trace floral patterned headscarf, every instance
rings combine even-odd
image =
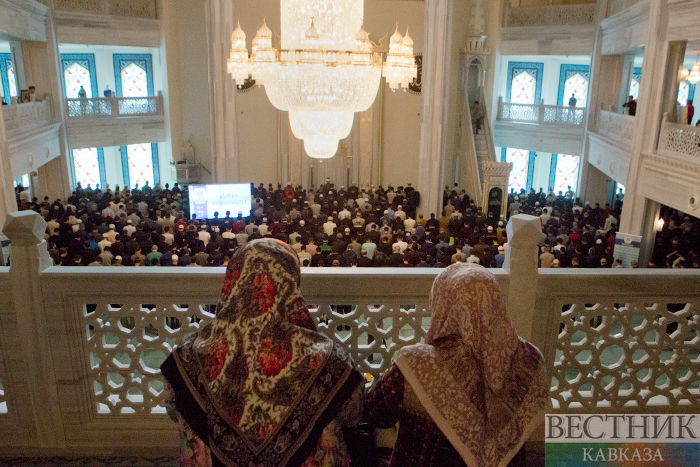
[[[235,253],[228,265],[215,320],[177,348],[161,369],[176,393],[176,408],[201,439],[208,444],[214,456],[225,465],[283,466],[304,459],[315,446],[322,430],[359,383],[359,376],[348,355],[328,338],[317,332],[299,289],[300,273],[298,257],[290,247],[276,240],[262,239],[247,243]]]
[[[519,338],[507,314],[506,304],[494,275],[480,265],[460,263],[448,267],[434,280],[430,300],[431,326],[426,339],[426,344],[407,347],[400,351],[396,363],[427,411],[468,465],[478,467],[507,465],[534,429],[544,420],[542,416],[549,403],[549,388],[543,358],[536,347]]]

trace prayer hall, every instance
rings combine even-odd
[[[699,465],[700,459],[700,278],[700,116],[693,112],[700,95],[700,0],[0,0],[0,467],[519,467],[604,465]]]

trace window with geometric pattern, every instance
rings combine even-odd
[[[578,181],[580,162],[580,157],[576,155],[552,155],[552,167],[555,172],[554,185],[553,187],[555,194],[560,191],[567,192],[570,185],[575,192]]]
[[[6,103],[10,104],[12,97],[18,96],[18,93],[16,79],[13,62],[10,53],[2,53],[0,56],[0,72],[4,99]]]
[[[586,107],[589,84],[589,65],[580,65],[562,64],[560,70],[560,74],[557,105],[564,106],[569,106],[569,101],[572,96],[576,97],[577,101],[576,107]]]
[[[678,103],[682,106],[686,106],[688,100],[693,100],[695,92],[696,85],[691,84],[689,81],[685,80],[680,82],[679,87],[679,91],[677,99]]]
[[[99,185],[102,188],[106,186],[106,176],[104,164],[104,154],[102,148],[82,148],[72,150],[75,179],[76,185],[79,181],[83,189],[89,186],[94,189]]]
[[[124,184],[133,189],[137,183],[140,187],[144,187],[147,181],[150,187],[154,187],[159,180],[158,155],[157,144],[145,144],[121,146],[122,157],[122,164],[124,180]]]
[[[73,99],[79,98],[79,94],[81,85],[86,93],[87,98],[99,97],[96,74],[94,54],[61,54],[61,58],[66,98]]]
[[[506,102],[520,104],[539,104],[541,100],[542,79],[544,63],[518,62],[508,62],[508,68],[506,90]]]
[[[117,97],[143,97],[154,96],[152,65],[152,56],[149,54],[114,54],[113,56],[116,90]]]
[[[530,151],[512,148],[504,148],[502,155],[502,162],[512,163],[513,167],[510,173],[508,191],[510,192],[513,188],[517,194],[522,189],[527,189],[529,176],[528,172],[531,156]]]

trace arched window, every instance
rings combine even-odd
[[[133,189],[138,182],[139,187],[143,187],[147,181],[150,187],[154,187],[156,183],[159,183],[159,176],[157,144],[138,144],[122,146],[122,166],[124,177],[124,183]]]
[[[642,68],[637,67],[633,69],[632,77],[630,83],[630,89],[628,95],[633,97],[634,101],[638,99],[641,79]]]
[[[11,56],[9,53],[0,54],[0,70],[3,93],[4,99],[7,104],[11,103],[11,98],[18,95],[15,71]]]
[[[125,97],[148,97],[148,75],[146,70],[137,64],[132,62],[121,70],[122,96]]]
[[[576,107],[586,107],[589,80],[580,73],[577,73],[566,80],[564,88],[564,97],[568,100],[572,95],[577,98],[577,103]]]
[[[563,155],[553,155],[552,157],[557,159],[552,161],[552,166],[556,172],[553,189],[555,193],[568,191],[568,186],[571,186],[575,190],[577,185],[580,163],[580,157],[576,155]]]
[[[502,156],[503,162],[513,163],[513,167],[510,173],[508,191],[514,189],[516,193],[519,193],[521,189],[526,189],[528,180],[528,168],[530,160],[530,151],[512,148],[508,148],[504,149],[505,155],[505,161]]]
[[[106,177],[104,165],[104,157],[102,148],[82,148],[72,150],[75,181],[80,183],[83,188],[87,188],[88,184],[93,189],[99,184],[102,189],[106,184]]]
[[[78,94],[81,86],[85,89],[87,98],[98,97],[98,92],[96,76],[94,54],[61,54],[61,59],[63,72],[65,92],[67,98],[72,99],[79,98]]]
[[[535,104],[535,94],[537,83],[536,78],[525,70],[513,78],[511,89],[511,103],[528,104]]]

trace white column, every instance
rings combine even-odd
[[[625,186],[626,190],[620,225],[620,232],[635,235],[642,235],[646,203],[646,199],[642,194],[638,181],[643,152],[651,153],[655,152],[658,133],[664,108],[664,97],[667,92],[659,92],[660,89],[668,90],[670,86],[675,86],[675,93],[678,86],[677,69],[668,69],[670,50],[669,43],[665,40],[668,17],[667,0],[659,0],[650,3],[649,16],[647,24],[647,38],[644,49],[644,61],[635,121],[635,127],[630,156],[630,164]]]
[[[56,384],[56,376],[51,348],[47,348],[49,331],[44,306],[44,296],[39,275],[52,264],[44,237],[46,223],[39,214],[32,211],[23,211],[9,214],[4,224],[3,233],[11,240],[11,291],[5,291],[11,293],[14,304],[21,305],[16,307],[17,333],[22,336],[19,340],[25,364],[24,375],[26,379],[28,391],[25,395],[30,402],[30,412],[23,415],[33,418],[38,443],[37,447],[56,448],[65,446],[65,440]]]
[[[421,195],[421,203],[419,210],[427,218],[432,211],[439,215],[442,199],[442,188],[444,177],[444,165],[446,149],[446,131],[449,105],[448,100],[450,84],[452,25],[453,0],[425,0],[425,32],[422,101],[422,118],[419,160],[419,175],[417,187]]]
[[[522,214],[511,217],[507,226],[508,246],[503,268],[509,275],[508,290],[506,291],[508,312],[511,319],[521,337],[538,345],[542,344],[533,340],[535,329],[535,304],[537,292],[538,272],[538,251],[537,244],[542,234],[541,222],[538,217]]]
[[[211,131],[211,146],[213,177],[215,183],[235,183],[240,181],[238,154],[238,136],[236,112],[236,88],[234,82],[228,74],[226,65],[231,46],[231,35],[235,27],[234,0],[206,0],[206,16],[209,68],[209,96]]]

